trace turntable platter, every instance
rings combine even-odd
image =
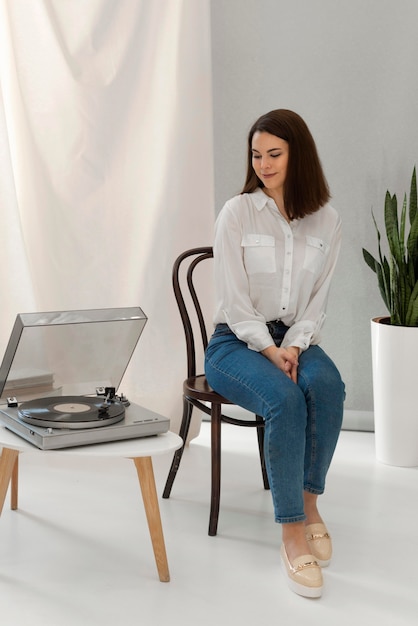
[[[55,397],[40,398],[23,403],[18,410],[18,417],[24,422],[38,426],[57,428],[67,428],[71,429],[94,428],[112,424],[121,421],[125,415],[125,407],[121,402],[114,400],[107,402],[101,397],[68,396],[64,396],[59,398]]]

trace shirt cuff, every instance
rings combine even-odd
[[[297,322],[289,328],[283,340],[282,345],[284,347],[288,347],[292,345],[299,347],[303,352],[310,347],[308,346],[318,344],[320,340],[320,332],[326,317],[325,313],[322,313],[316,321],[304,320]]]
[[[247,321],[230,324],[229,325],[231,329],[238,338],[246,343],[249,349],[259,352],[270,346],[275,345],[274,341],[271,336],[265,323],[260,321]]]

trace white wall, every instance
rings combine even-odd
[[[374,275],[364,264],[361,248],[375,251],[375,238],[370,212],[372,206],[380,219],[386,188],[401,195],[408,189],[413,166],[418,162],[418,126],[416,114],[418,98],[417,40],[418,2],[412,0],[211,0],[214,113],[215,185],[216,211],[220,209],[226,199],[240,191],[244,178],[246,134],[253,121],[261,114],[275,108],[291,108],[303,116],[314,135],[333,196],[332,203],[340,212],[344,225],[344,243],[330,299],[323,345],[339,366],[347,387],[346,409],[355,413],[360,422],[366,423],[373,409],[369,319],[387,311],[380,299]]]

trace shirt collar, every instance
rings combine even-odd
[[[250,194],[251,198],[256,209],[260,212],[267,206],[274,210],[274,213],[280,216],[284,220],[277,208],[275,201],[262,191],[262,188],[259,188]],[[293,228],[299,222],[299,218],[296,218],[289,223]]]
[[[251,197],[256,209],[260,211],[267,205],[268,201],[272,199],[267,196],[268,195],[264,193],[261,188],[258,188],[258,189],[251,193]]]

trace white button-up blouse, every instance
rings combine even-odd
[[[214,246],[214,261],[216,305],[214,323],[227,323],[233,332],[253,350],[260,351],[274,344],[265,322],[280,320],[289,328],[282,343],[283,347],[296,346],[303,350],[320,341],[320,331],[323,324],[330,285],[340,248],[341,238],[341,220],[334,208],[327,204],[315,213],[288,223],[279,212],[275,203],[260,188],[253,193],[238,195],[227,202],[216,220]]]

